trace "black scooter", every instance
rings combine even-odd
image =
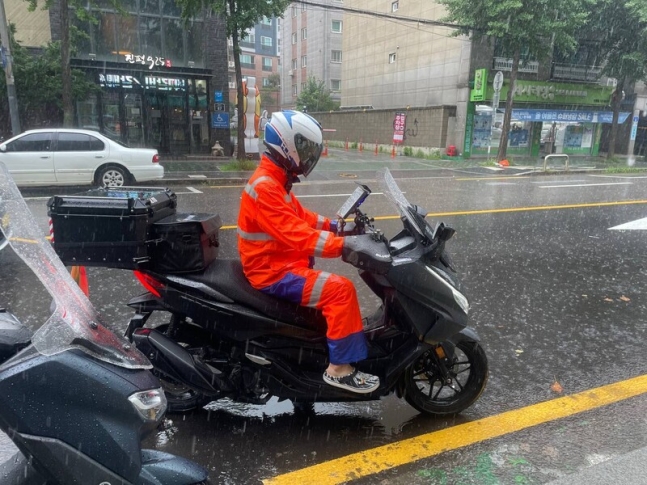
[[[365,320],[364,330],[369,342],[369,357],[357,364],[360,369],[379,376],[382,385],[371,394],[357,394],[325,384],[321,374],[327,365],[326,323],[319,312],[270,297],[252,288],[247,281],[238,260],[216,260],[202,271],[188,274],[166,274],[145,269],[136,270],[136,276],[148,292],[128,302],[136,311],[125,334],[153,363],[155,373],[160,377],[172,411],[187,411],[213,400],[226,397],[243,402],[263,404],[273,395],[300,404],[328,401],[353,401],[374,400],[394,392],[422,412],[439,415],[459,413],[477,401],[486,384],[488,375],[487,360],[476,333],[466,325],[469,307],[445,247],[455,230],[441,224],[433,228],[424,220],[425,212],[408,202],[388,171],[378,173],[385,194],[401,214],[403,230],[389,241],[358,208],[371,192],[367,186],[359,186],[337,214],[340,222],[354,215],[355,235],[347,237],[342,258],[359,269],[361,278],[383,302],[376,312]],[[170,322],[153,328],[144,326],[152,313],[161,311],[171,313]]]
[[[142,437],[158,428],[166,408],[166,400],[158,379],[152,375],[150,362],[128,342],[105,328],[88,300],[75,283],[42,234],[4,165],[0,162],[0,252],[5,259],[11,251],[29,267],[53,298],[52,313],[47,322],[33,334],[5,309],[0,309],[0,427],[20,450],[0,466],[0,482],[5,485],[163,485],[208,484],[207,471],[191,461],[158,451],[141,449]],[[0,298],[11,283],[12,273],[4,268],[0,283]]]

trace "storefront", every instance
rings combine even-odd
[[[208,153],[210,148],[209,131],[209,75],[208,71],[194,69],[190,76],[181,71],[125,70],[121,65],[107,66],[100,70],[89,68],[86,62],[84,68],[101,88],[97,95],[77,104],[77,122],[79,127],[97,130],[114,139],[134,147],[152,147],[165,154]]]
[[[609,104],[612,88],[603,86],[533,81],[517,81],[508,141],[507,154],[536,157],[551,153],[563,153],[571,155],[594,156],[598,154],[602,124],[612,123],[612,113],[603,109]],[[509,87],[509,80],[505,81],[500,94],[500,103],[498,109],[493,109],[494,88],[487,81],[487,70],[477,71],[479,81],[472,92],[468,107],[464,156],[497,154],[501,136],[505,102]],[[621,113],[619,123],[623,123],[630,113]]]

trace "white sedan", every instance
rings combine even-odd
[[[18,186],[73,185],[95,184],[101,186],[122,186],[140,182],[164,178],[164,169],[159,163],[160,158],[156,149],[130,148],[94,131],[78,129],[39,129],[27,131],[0,144],[0,161],[4,162]]]

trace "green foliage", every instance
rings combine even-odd
[[[554,46],[564,52],[572,52],[578,44],[574,35],[579,27],[586,21],[594,0],[437,0],[448,9],[448,16],[443,20],[463,26],[457,30],[456,35],[470,35],[477,39],[487,36],[498,39],[505,52],[511,53],[518,49],[522,50],[527,57],[541,59],[552,56]]]
[[[310,76],[307,81],[306,85],[297,99],[297,109],[313,112],[334,111],[339,109],[339,103],[335,102],[331,97],[330,90],[326,88],[324,80],[319,80],[312,76]]]
[[[34,55],[12,39],[12,51],[15,83],[22,129],[24,130],[48,124],[61,124],[63,119],[62,105],[61,56],[61,47],[60,42],[49,43],[43,50],[40,55]],[[78,70],[72,70],[72,95],[75,100],[83,100],[99,89],[94,82],[88,80],[83,72]],[[0,97],[0,111],[8,113],[8,106],[6,94]],[[6,80],[4,74],[0,78],[0,92],[6,93]],[[0,126],[0,130],[9,131],[8,127]],[[3,117],[3,123],[9,116]]]
[[[241,160],[236,160],[229,163],[221,166],[219,170],[228,172],[235,171],[254,171],[257,167],[257,162],[247,159],[239,159]]]
[[[584,29],[596,33],[596,39],[599,43],[602,54],[605,60],[603,71],[607,76],[617,78],[622,87],[628,83],[647,79],[647,6],[645,0],[597,0],[594,10],[596,14],[591,16]]]
[[[181,8],[183,18],[188,19],[196,16],[202,13],[204,8],[210,9],[223,17],[226,24],[226,32],[228,37],[234,36],[237,40],[245,37],[246,31],[252,28],[264,17],[270,18],[282,16],[290,3],[290,0],[182,0],[176,0],[176,4]]]
[[[413,156],[413,148],[408,146],[403,148],[403,152],[404,156]]]

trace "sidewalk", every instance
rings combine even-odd
[[[374,172],[385,167],[402,177],[414,177],[429,176],[430,171],[437,176],[450,176],[458,172],[484,176],[491,175],[501,176],[528,173],[544,174],[544,158],[530,159],[518,159],[514,165],[506,168],[491,166],[484,166],[485,159],[479,158],[464,159],[460,158],[433,160],[397,155],[393,157],[388,153],[375,153],[371,151],[346,150],[337,148],[329,148],[327,156],[322,156],[314,172],[308,177],[308,181],[335,180],[350,178],[373,177]],[[183,159],[162,159],[160,163],[165,169],[165,177],[157,183],[179,182],[184,183],[220,185],[232,184],[237,185],[244,184],[251,174],[251,171],[233,171],[229,169],[236,159],[224,157],[211,158],[188,157]],[[575,157],[569,159],[569,172],[602,171],[608,166],[602,158]],[[564,171],[565,158],[551,160],[547,167],[549,173],[560,173]],[[647,169],[647,163],[641,161],[634,164],[635,168]],[[617,165],[628,166],[628,161]]]

